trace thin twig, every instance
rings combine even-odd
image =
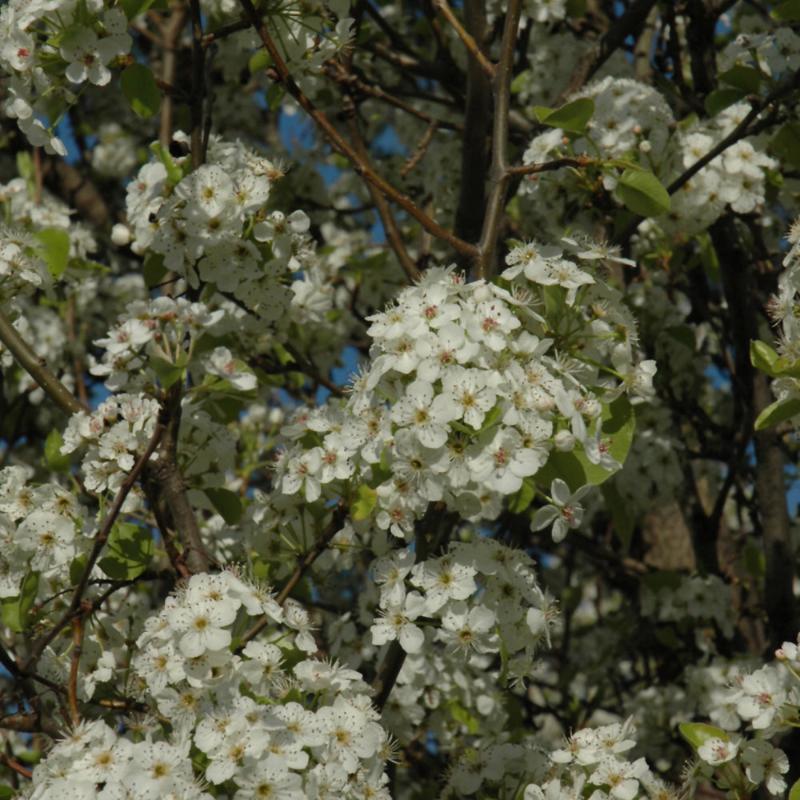
[[[401,169],[399,174],[403,177],[407,176],[420,162],[424,158],[431,141],[439,126],[438,122],[433,121],[428,126],[411,156],[406,161]]]
[[[162,28],[163,54],[162,71],[161,80],[168,85],[174,85],[177,63],[177,49],[179,39],[187,18],[187,9],[183,5],[174,10],[169,20]],[[162,146],[168,146],[172,137],[174,100],[171,93],[165,92],[162,97],[160,112],[159,140]]]
[[[101,527],[95,537],[93,545],[69,606],[57,623],[43,636],[33,644],[30,654],[19,670],[24,674],[28,674],[31,667],[35,665],[47,646],[53,641],[58,634],[80,611],[82,600],[87,587],[90,575],[127,497],[160,441],[165,429],[163,421],[159,421],[146,448],[122,483]]]
[[[21,764],[15,759],[3,753],[0,753],[0,760],[15,772],[28,779],[32,779],[32,771]]]
[[[203,45],[203,34],[201,8],[199,0],[190,0],[192,40],[191,91],[190,109],[191,125],[191,144],[192,166],[195,170],[204,162],[203,143],[203,115],[205,88],[205,76],[204,71],[205,51]]]
[[[371,184],[367,182],[367,187],[381,221],[387,239],[409,281],[413,283],[419,279],[419,272],[414,261],[410,256],[406,248],[399,228],[388,202],[383,194]],[[363,158],[367,158],[367,149],[360,131],[355,108],[350,100],[351,111],[348,122],[355,149]]]
[[[681,188],[696,174],[735,143],[752,133],[749,129],[752,122],[767,108],[792,90],[797,88],[800,77],[800,69],[787,80],[783,82],[761,101],[753,104],[750,110],[735,128],[706,154],[695,162],[667,187],[668,194],[672,194]]]
[[[77,686],[78,682],[79,668],[80,659],[82,651],[83,633],[83,619],[81,613],[72,618],[73,642],[73,647],[71,655],[69,679],[68,684],[68,701],[71,721],[73,726],[77,726],[80,722],[80,714],[78,706]]]
[[[509,167],[507,172],[511,177],[522,176],[526,176],[545,172],[558,170],[565,167],[584,168],[595,163],[597,161],[586,156],[581,156],[574,158],[568,157],[560,158],[549,161]]]
[[[347,86],[369,96],[393,106],[418,119],[443,130],[463,130],[463,126],[459,123],[436,118],[418,109],[387,91],[381,86],[371,84],[353,72],[344,71],[339,63],[330,62],[322,66],[323,71],[336,82]]]
[[[331,521],[313,545],[310,550],[301,557],[293,573],[276,597],[276,601],[279,605],[283,604],[308,570],[316,560],[326,549],[336,534],[340,531],[346,516],[346,509],[341,504],[334,512]],[[270,623],[271,617],[264,615],[251,626],[243,635],[237,648],[237,653]]]
[[[606,61],[624,42],[627,37],[636,33],[647,18],[652,8],[656,4],[656,0],[636,0],[628,8],[621,18],[614,20],[608,30],[595,45],[578,64],[567,86],[554,103],[556,107],[561,105],[565,99],[584,86]]]
[[[445,0],[433,0],[433,5],[448,22],[459,37],[466,48],[469,54],[477,63],[489,79],[493,79],[495,74],[495,66],[484,54],[479,44],[474,38],[464,27],[458,18]]]
[[[273,67],[280,81],[285,88],[317,125],[330,142],[334,149],[351,161],[356,172],[402,208],[435,236],[445,241],[458,252],[470,256],[477,256],[478,250],[474,245],[460,239],[421,210],[411,198],[401,192],[379,175],[373,169],[340,134],[324,112],[320,111],[304,93],[293,78],[280,52],[250,0],[239,0],[273,62]]]
[[[494,108],[492,135],[492,156],[489,180],[490,185],[488,202],[481,235],[476,269],[478,278],[489,278],[494,268],[497,239],[506,202],[506,191],[510,177],[509,173],[508,142],[510,95],[510,85],[512,76],[514,52],[521,10],[521,0],[509,0],[501,44],[501,52],[493,82]]]

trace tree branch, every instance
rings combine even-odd
[[[460,239],[449,230],[443,227],[418,207],[411,198],[401,192],[376,173],[370,164],[364,160],[342,136],[324,113],[315,107],[311,100],[305,95],[291,75],[283,58],[250,0],[239,0],[246,13],[273,62],[273,67],[281,83],[291,95],[318,126],[335,150],[350,160],[356,172],[390,199],[396,203],[433,235],[445,241],[458,252],[471,256],[477,255],[477,247]]]
[[[192,167],[195,169],[204,163],[203,138],[203,115],[205,88],[205,76],[204,72],[205,52],[203,41],[202,17],[199,0],[190,0],[192,36],[191,94],[190,105],[191,129],[191,145]]]
[[[301,557],[293,573],[276,597],[276,601],[280,606],[285,602],[307,571],[321,554],[325,551],[334,537],[341,529],[346,517],[347,512],[345,506],[341,505],[336,508],[328,525],[312,546],[310,550]],[[238,652],[270,623],[271,618],[264,614],[243,635],[235,651]]]
[[[495,70],[494,64],[485,56],[479,43],[463,25],[445,0],[433,0],[433,5],[449,23],[463,43],[471,57],[490,80],[494,78]],[[467,13],[465,3],[465,13]]]
[[[122,483],[101,527],[96,534],[94,542],[68,608],[53,628],[33,644],[30,654],[20,669],[20,673],[27,675],[38,660],[45,649],[71,620],[82,613],[81,606],[91,573],[117,519],[127,497],[158,445],[165,430],[164,423],[160,420],[146,448]]]
[[[9,351],[17,362],[64,412],[70,415],[89,410],[73,395],[47,366],[44,360],[37,355],[18,333],[6,315],[0,310],[0,340]]]
[[[402,238],[399,228],[386,198],[375,186],[367,182],[367,188],[380,218],[388,241],[409,281],[413,283],[419,278],[420,274],[413,259],[409,255]],[[359,128],[356,108],[351,99],[347,98],[350,102],[349,125],[355,149],[365,160],[368,158],[367,149]]]
[[[467,65],[467,80],[461,155],[461,179],[455,219],[455,231],[458,236],[468,241],[479,241],[484,216],[486,183],[488,168],[487,136],[491,117],[491,80],[474,59],[469,59]],[[464,0],[465,21],[472,35],[481,41],[485,38],[487,25],[484,0]]]
[[[477,277],[489,279],[494,270],[496,258],[496,245],[506,201],[506,192],[509,180],[508,133],[509,127],[510,86],[512,76],[515,45],[521,11],[521,0],[510,0],[507,9],[501,45],[501,52],[493,83],[494,105],[489,197],[479,245],[479,255],[477,261]]]
[[[177,53],[178,41],[186,21],[188,11],[185,6],[180,6],[174,10],[168,22],[162,29],[163,50],[162,75],[163,82],[169,85],[174,85],[177,62]],[[159,141],[162,146],[167,147],[172,139],[174,99],[169,92],[163,94],[160,108]]]
[[[584,86],[596,73],[608,59],[624,42],[628,36],[635,35],[646,20],[652,8],[656,4],[656,0],[635,0],[621,17],[613,22],[608,30],[578,64],[567,86],[554,103],[556,107],[562,105],[564,100]]]

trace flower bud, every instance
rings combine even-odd
[[[555,447],[558,451],[567,452],[572,451],[575,446],[575,437],[570,431],[564,430],[560,430],[554,437],[554,443]]]
[[[132,238],[130,230],[125,224],[117,223],[112,227],[111,234],[111,240],[113,244],[119,247],[123,247],[129,244]]]

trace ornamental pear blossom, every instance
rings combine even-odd
[[[232,623],[236,615],[236,605],[227,602],[215,603],[207,602],[195,603],[193,608],[183,607],[174,609],[168,616],[170,624],[176,631],[182,634],[178,643],[180,651],[187,657],[193,657],[201,655],[208,650],[219,650],[228,646],[231,640],[231,633],[225,628]]]
[[[716,737],[710,737],[703,742],[697,749],[698,756],[706,763],[715,766],[729,762],[737,756],[738,750],[738,743],[732,740],[726,740]]]
[[[415,433],[422,445],[431,448],[441,447],[447,440],[448,433],[446,425],[459,414],[456,405],[445,396],[440,394],[434,401],[434,391],[432,385],[418,379],[408,387],[403,398],[392,409],[392,420],[401,425],[408,425]]]
[[[416,592],[409,592],[400,604],[386,606],[381,612],[382,616],[371,626],[372,642],[380,646],[389,641],[398,640],[402,648],[408,653],[418,653],[425,641],[423,630],[413,623],[426,609],[425,598]]]
[[[86,80],[98,86],[105,86],[111,80],[111,73],[107,66],[108,62],[119,53],[118,42],[111,37],[98,39],[97,35],[89,28],[78,26],[68,32],[61,43],[60,54],[68,63],[65,73],[67,78],[74,83],[81,83]]]
[[[470,609],[465,602],[461,601],[451,604],[442,618],[442,627],[445,640],[456,649],[467,653],[472,650],[480,652],[491,649],[488,636],[492,631],[496,622],[496,616],[490,609],[477,605]]]
[[[414,566],[415,554],[408,548],[402,548],[376,560],[372,567],[374,572],[376,584],[380,587],[380,606],[383,608],[400,605],[406,596],[405,579]]]
[[[742,750],[742,760],[745,766],[745,772],[749,780],[756,784],[765,784],[769,793],[776,796],[782,795],[787,790],[787,782],[783,776],[789,771],[790,764],[786,754],[780,749],[775,747],[767,741],[762,739],[756,739],[746,743]]]
[[[564,539],[568,530],[578,528],[582,521],[584,509],[579,502],[591,487],[587,486],[580,487],[576,492],[572,493],[566,483],[560,479],[554,479],[551,484],[550,493],[552,502],[540,508],[533,517],[530,528],[535,531],[540,530],[552,524],[552,533],[553,541],[557,543]]]
[[[476,447],[473,455],[468,458],[468,465],[474,479],[503,494],[511,494],[519,490],[525,477],[535,474],[544,464],[547,456],[539,450],[524,446],[523,438],[514,428],[497,430],[479,451]]]
[[[241,391],[250,391],[256,388],[257,384],[256,376],[251,372],[240,362],[235,359],[228,348],[219,347],[214,349],[208,358],[207,365],[208,373],[224,378],[235,388]]]
[[[749,720],[753,728],[757,730],[768,728],[786,700],[787,695],[779,676],[776,670],[769,666],[765,666],[760,669],[746,676],[742,679],[739,697],[736,706],[737,713],[745,720]]]

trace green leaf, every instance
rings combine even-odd
[[[525,478],[520,489],[516,494],[512,496],[509,502],[509,512],[516,514],[523,513],[531,504],[536,494],[536,486],[532,479]]]
[[[238,494],[230,490],[223,488],[212,488],[203,490],[217,511],[222,517],[228,525],[234,525],[240,520],[243,510],[241,499]]]
[[[752,365],[757,369],[772,377],[775,377],[775,365],[778,360],[778,355],[776,351],[765,342],[758,340],[754,340],[750,342],[750,360]]]
[[[87,560],[87,555],[84,554],[74,558],[70,565],[69,572],[70,582],[72,586],[77,586],[82,576],[86,566]]]
[[[717,738],[727,742],[730,738],[727,732],[718,727],[703,723],[682,723],[678,726],[681,734],[688,743],[696,750],[705,743],[709,739]]]
[[[0,600],[0,617],[5,625],[15,632],[19,633],[25,630],[28,621],[27,617],[34,604],[38,588],[39,578],[39,572],[30,572],[22,579],[20,587],[20,595],[13,597],[7,597]]]
[[[248,62],[248,69],[251,75],[255,75],[268,67],[272,65],[273,61],[270,55],[266,49],[261,48],[251,56]]]
[[[145,118],[151,117],[159,111],[161,102],[161,93],[151,70],[143,64],[135,63],[126,67],[121,76],[121,86],[123,93],[132,109],[139,116]]]
[[[63,444],[63,437],[58,429],[51,430],[46,439],[44,451],[45,462],[48,468],[55,472],[68,472],[71,460],[70,456],[61,453],[61,448]]]
[[[180,166],[175,163],[167,149],[163,147],[160,143],[155,142],[150,145],[151,151],[161,162],[165,167],[167,174],[168,183],[173,186],[180,182],[184,176],[183,171]]]
[[[537,484],[549,486],[553,479],[560,478],[566,482],[573,492],[586,484],[600,485],[614,473],[590,462],[583,451],[577,448],[570,452],[552,451],[546,464],[536,475]],[[604,407],[602,418],[602,437],[610,440],[609,452],[621,465],[625,461],[632,442],[635,429],[635,418],[632,406],[624,395]]]
[[[789,792],[788,800],[800,800],[800,779],[794,783]]]
[[[366,484],[360,484],[356,491],[357,498],[351,505],[351,516],[354,521],[362,521],[368,519],[377,501],[377,492]]]
[[[789,122],[782,126],[770,142],[770,148],[773,154],[781,160],[792,166],[800,168],[800,123],[796,122]]]
[[[149,359],[148,364],[155,372],[162,387],[168,389],[183,378],[185,371],[185,364],[175,364],[159,357],[154,356]]]
[[[749,67],[744,65],[736,64],[730,69],[720,74],[719,77],[721,81],[743,92],[750,94],[757,94],[759,90],[761,81],[763,77],[760,71],[753,67]]]
[[[779,21],[786,21],[793,22],[800,21],[800,0],[787,0],[772,10],[772,16]],[[794,800],[794,797],[790,797],[790,800]]]
[[[30,153],[23,151],[16,154],[16,166],[18,175],[29,183],[35,181],[35,170],[32,157],[31,157]]]
[[[164,259],[163,255],[156,253],[149,253],[146,257],[143,266],[143,275],[145,283],[148,288],[153,288],[161,284],[168,272],[167,268],[164,265]]]
[[[631,211],[643,217],[654,217],[659,216],[670,211],[671,205],[670,198],[666,190],[655,175],[651,171],[626,169],[620,177],[615,193],[624,205]]]
[[[272,111],[277,111],[280,107],[284,97],[285,97],[286,91],[282,85],[278,83],[273,83],[267,91],[266,97],[268,108]]]
[[[14,797],[17,791],[9,786],[0,786],[0,800],[6,800],[10,798]]]
[[[470,711],[461,705],[458,701],[450,700],[447,705],[453,719],[462,725],[467,729],[468,733],[474,735],[480,730],[480,722]]]
[[[115,580],[133,580],[144,572],[151,560],[154,548],[153,537],[150,530],[131,523],[118,523],[112,528],[106,548],[107,556],[99,560],[98,565],[107,576]]]
[[[787,398],[787,399],[775,401],[761,412],[755,422],[755,430],[762,430],[771,427],[800,414],[800,398]]]
[[[567,132],[581,134],[585,132],[586,126],[593,114],[595,108],[593,100],[589,98],[581,98],[556,109],[552,109],[541,106],[534,106],[534,112],[541,123],[554,128],[559,128]]]
[[[35,233],[35,237],[42,244],[35,249],[45,262],[49,271],[54,278],[60,277],[66,269],[69,259],[70,238],[67,232],[61,229],[53,228],[46,228]]]
[[[800,361],[786,356],[780,356],[773,365],[774,377],[789,377],[800,378]]]
[[[614,526],[614,531],[617,535],[625,552],[629,550],[635,523],[629,504],[623,498],[614,482],[608,482],[603,485],[602,492],[607,506],[610,512]]]
[[[704,104],[705,109],[709,116],[715,116],[726,108],[747,96],[747,93],[735,88],[721,88],[713,91],[708,94],[705,99]]]
[[[144,13],[154,4],[155,0],[120,0],[120,4],[125,13],[128,20],[132,20],[137,16]]]
[[[485,416],[480,428],[480,432],[484,432],[495,426],[500,420],[504,412],[504,410],[501,403],[497,403]]]

